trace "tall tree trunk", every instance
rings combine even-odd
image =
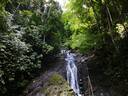
[[[109,9],[107,5],[105,4],[107,16],[107,20],[109,28],[108,31],[110,32],[110,36],[113,44],[117,53],[119,53],[119,50],[114,39],[113,35],[112,26],[113,26],[113,22],[111,14]]]
[[[53,6],[50,6],[48,12],[47,11],[47,16],[45,20],[44,21],[44,22],[47,26],[47,21],[50,16],[51,11],[52,7]],[[46,40],[46,33],[44,33],[43,37],[43,41],[45,44]],[[51,4],[52,3],[55,1],[52,0]],[[43,17],[42,20],[44,19]],[[47,8],[48,8],[48,7],[47,6]]]

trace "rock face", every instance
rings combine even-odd
[[[66,63],[64,59],[64,57],[59,57],[59,59],[54,62],[52,67],[44,73],[43,73],[38,77],[32,81],[30,85],[28,85],[28,86],[24,92],[25,93],[21,96],[75,96],[72,89],[69,86],[66,80]],[[87,64],[89,64],[88,61],[90,59],[85,56],[80,55],[82,54],[77,53],[76,56],[76,65],[78,69],[78,77],[80,88],[81,94],[84,94],[81,96],[90,96],[89,94],[90,92],[88,80],[88,74],[90,75],[90,68],[92,67],[87,68]],[[89,76],[91,77],[92,88],[95,96],[113,96],[115,95],[110,95],[110,91],[105,88],[101,88],[101,86],[94,82],[96,81],[94,76]],[[88,71],[89,69],[89,73]]]
[[[88,56],[83,55],[82,57],[82,55],[78,53],[76,59],[77,61],[76,62],[78,69],[79,73],[78,71],[79,83],[81,91],[81,94],[85,94],[82,96],[113,96],[115,95],[111,95],[110,88],[108,88],[101,86],[96,82],[97,80],[96,81],[96,76],[95,76],[90,73],[95,72],[96,69],[93,69],[93,72],[91,68],[92,68],[89,64],[91,63],[89,62],[93,60],[91,59],[95,56],[94,55]],[[99,68],[98,70],[100,70]],[[103,82],[102,80],[101,82]]]
[[[51,68],[51,69],[48,70],[44,73],[43,73],[38,77],[31,82],[30,85],[28,85],[22,96],[75,96],[72,89],[69,86],[66,80],[66,63],[63,56],[62,56],[57,60],[56,60]],[[86,73],[85,71],[81,72],[81,71],[85,69],[86,65],[85,67],[81,62],[85,62],[81,60],[84,60],[82,59],[80,54],[75,54],[77,55],[76,58],[76,65],[78,68],[78,77],[80,80],[84,80],[81,82],[87,81],[85,80],[86,78]],[[83,83],[86,84],[86,83],[87,82]]]
[[[62,57],[58,59],[51,68],[51,69],[48,70],[44,73],[43,73],[38,77],[32,81],[30,85],[28,85],[22,96],[74,96],[73,93],[72,89],[71,89],[66,81],[66,63],[63,57]]]

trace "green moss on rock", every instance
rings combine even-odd
[[[60,85],[64,83],[65,82],[64,78],[60,75],[56,73],[54,73],[49,80],[49,84],[52,85]]]
[[[42,88],[40,92],[43,94],[45,94],[47,96],[74,96],[73,90],[71,89],[67,82],[62,76],[57,73],[54,73],[49,79],[46,86],[43,88]]]

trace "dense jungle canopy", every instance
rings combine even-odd
[[[72,49],[82,54],[94,54],[94,58],[92,59],[93,67],[96,73],[100,74],[102,76],[102,80],[105,81],[104,86],[109,86],[119,94],[119,96],[128,96],[128,34],[128,0],[70,0],[66,3],[65,10],[61,7],[57,1],[51,0],[0,0],[0,96],[17,96],[21,94],[26,86],[30,83],[31,80],[40,74],[40,72],[44,72],[51,67],[48,63],[53,61],[62,48]]]

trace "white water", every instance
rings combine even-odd
[[[67,69],[67,80],[69,84],[73,90],[76,94],[76,96],[81,96],[80,93],[80,91],[78,83],[77,70],[77,68],[75,64],[75,57],[74,59],[75,54],[67,52],[66,55],[68,56],[64,59],[67,61],[66,71]]]

